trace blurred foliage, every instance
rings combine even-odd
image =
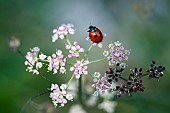
[[[88,0],[84,1],[80,0],[69,0],[71,1],[62,0],[0,0],[0,113],[19,113],[21,109],[30,97],[31,97],[51,86],[46,81],[39,76],[33,75],[25,71],[24,61],[23,57],[16,53],[11,52],[7,45],[8,39],[13,36],[20,38],[22,45],[21,49],[24,53],[34,46],[40,47],[43,52],[49,55],[54,52],[56,48],[62,49],[65,43],[62,41],[55,43],[51,42],[52,29],[61,24],[69,22],[74,24],[76,29],[75,41],[76,40],[81,43],[84,48],[88,48],[89,43],[84,43],[87,33],[87,29],[90,23],[100,27],[107,36],[104,40],[104,44],[113,41],[119,40],[126,45],[127,48],[131,48],[131,54],[128,62],[129,68],[139,67],[141,66],[146,69],[152,59],[156,60],[159,64],[166,66],[165,76],[158,82],[155,80],[149,80],[146,78],[145,82],[146,92],[137,94],[131,97],[115,98],[118,102],[118,106],[116,109],[116,113],[120,113],[124,112],[129,113],[166,113],[168,112],[170,97],[170,86],[169,80],[170,69],[169,71],[170,63],[169,57],[170,55],[170,14],[169,16],[170,8],[170,0],[112,0]],[[40,105],[44,103],[51,103],[47,94],[34,99]],[[62,76],[56,77],[56,75],[50,75],[54,81],[66,82],[69,79]],[[92,59],[96,57],[100,59],[101,55],[96,52],[97,48],[93,48],[89,57]],[[91,66],[93,72],[108,68],[105,63],[101,63],[100,68],[95,68],[95,66]],[[67,112],[72,103],[69,103],[63,111],[60,108],[55,110],[59,112]],[[29,106],[30,112],[34,112],[34,104],[33,106]],[[92,112],[100,112],[92,110]],[[99,50],[100,54],[103,51]]]

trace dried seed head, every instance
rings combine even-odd
[[[13,36],[13,37],[10,38],[8,42],[9,49],[10,47],[14,52],[18,50],[17,49],[21,46],[21,43],[19,39]]]

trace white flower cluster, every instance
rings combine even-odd
[[[66,45],[66,49],[71,49],[69,51],[68,58],[77,57],[79,57],[79,53],[84,52],[84,49],[80,47],[81,46],[77,43],[79,42],[74,42],[72,46],[68,45]]]
[[[66,58],[64,58],[64,55],[63,55],[61,50],[57,50],[56,54],[52,54],[52,56],[49,56],[47,59],[49,63],[48,66],[48,71],[52,71],[53,69],[53,74],[59,73],[58,72],[59,69],[61,74],[65,74],[66,72],[65,64],[66,62]]]
[[[124,60],[128,60],[128,56],[130,55],[130,51],[128,50],[124,50],[124,46],[122,46],[122,45],[119,41],[115,41],[117,42],[111,43],[109,45],[109,51],[105,50],[103,53],[104,56],[108,58],[107,59],[109,62],[109,66],[111,66],[115,64],[120,63]]]
[[[82,62],[82,61],[77,60],[77,61],[74,65],[74,66],[70,68],[70,71],[74,71],[74,74],[77,79],[80,78],[80,77],[82,74],[87,75],[88,73],[87,68],[88,70],[87,61]]]
[[[72,94],[67,93],[66,88],[67,90],[67,85],[66,84],[62,84],[59,88],[58,84],[52,84],[51,87],[51,91],[53,92],[50,93],[50,97],[52,100],[55,107],[56,107],[59,103],[62,108],[67,102],[68,101],[72,101],[73,99],[73,98]]]
[[[47,56],[42,53],[39,55],[40,49],[37,47],[32,48],[34,49],[30,49],[29,53],[28,51],[25,57],[26,58],[25,65],[28,66],[26,70],[27,71],[34,73],[32,74],[37,74],[38,76],[39,72],[38,69],[40,69],[43,65],[43,63],[38,61],[40,60],[44,60],[46,57]]]
[[[52,42],[56,42],[55,41],[59,39],[57,38],[64,39],[65,36],[69,34],[73,35],[75,31],[73,28],[74,26],[71,24],[63,24],[59,27],[57,28],[59,29],[54,29],[53,31],[54,35],[52,37]]]

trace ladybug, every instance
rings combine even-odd
[[[88,34],[90,39],[93,43],[97,43],[97,44],[101,42],[103,39],[103,35],[99,28],[96,27],[91,25],[90,27],[89,25],[88,31],[89,33]]]

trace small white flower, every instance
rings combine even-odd
[[[94,46],[95,46],[98,44],[96,43],[91,44]]]
[[[87,42],[90,38],[88,37],[86,37]]]
[[[62,51],[61,50],[57,50],[56,54],[59,56],[62,55]]]
[[[51,91],[58,88],[58,85],[56,84],[51,84]]]
[[[58,70],[57,69],[53,69],[53,74],[59,73],[58,72]]]
[[[60,67],[60,73],[64,74],[65,72],[66,74],[66,70],[65,67]]]
[[[86,75],[88,74],[88,71],[83,71],[83,74]]]
[[[114,48],[114,46],[111,42],[111,44],[109,44],[109,48]]]
[[[79,52],[84,52],[84,50],[85,49],[81,48],[80,47]]]
[[[50,72],[52,69],[52,67],[50,66],[47,68]]]
[[[64,34],[62,34],[60,35],[59,36],[60,39],[64,39]]]
[[[76,51],[77,50],[75,46],[72,46],[71,49],[72,51]]]
[[[109,51],[104,50],[103,54],[105,57],[109,55]]]
[[[114,62],[109,61],[109,66],[112,66],[116,63]]]
[[[94,75],[94,77],[99,78],[101,74],[99,73],[101,72],[95,72]]]
[[[66,45],[65,47],[66,49],[70,49],[71,48],[70,45]]]
[[[27,67],[26,71],[31,72],[33,72],[33,67]]]
[[[104,46],[102,45],[104,44],[100,43],[98,44],[97,44],[99,48],[102,48]]]
[[[66,84],[62,84],[60,87],[60,89],[64,90],[68,87],[67,86]]]
[[[42,53],[39,55],[39,58],[42,60],[44,60],[47,56]]]
[[[53,101],[53,103],[56,109],[58,103],[56,102],[58,101]]]
[[[39,52],[40,50],[40,48],[38,47],[34,47],[34,48],[30,50],[33,52]]]
[[[126,66],[126,63],[121,63],[120,66],[122,68],[126,68],[127,64]]]
[[[71,100],[73,100],[73,96],[71,94],[67,94],[66,97],[66,99]]]
[[[120,46],[122,44],[118,41],[114,42],[115,46]]]
[[[70,67],[70,71],[73,71],[74,69],[74,67]]]
[[[75,30],[71,28],[67,31],[72,35],[75,33]]]
[[[33,70],[33,74],[37,74],[38,76],[39,72],[35,69]]]
[[[36,65],[36,69],[41,68],[42,67],[42,63],[41,62],[37,62]]]
[[[89,60],[88,59],[84,61],[84,65],[88,65],[89,64]]]
[[[130,51],[129,50],[125,50],[125,54],[128,55],[130,55]]]
[[[66,28],[64,26],[60,26],[58,29],[58,30],[62,31]]]
[[[58,40],[58,34],[54,34],[52,37],[52,42],[56,42],[54,41]]]

